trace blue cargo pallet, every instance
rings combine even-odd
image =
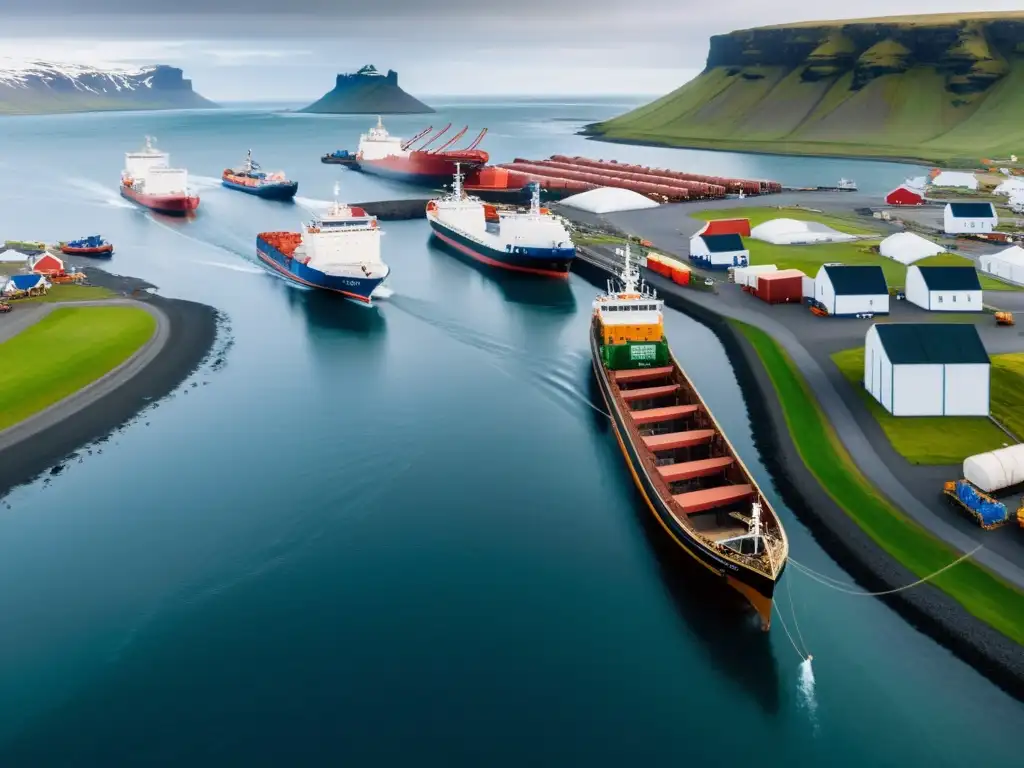
[[[990,530],[998,527],[1008,522],[1009,516],[1006,506],[978,490],[966,480],[960,480],[955,483],[954,492],[946,491],[947,495],[968,511],[979,523],[983,529]]]

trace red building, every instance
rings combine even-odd
[[[749,220],[744,218],[738,219],[718,219],[708,221],[704,228],[697,235],[712,235],[737,234],[743,237],[750,237],[751,229]]]
[[[921,205],[925,202],[923,193],[905,185],[901,185],[886,195],[885,200],[886,204],[891,205]]]
[[[32,259],[29,266],[34,273],[49,276],[54,276],[64,274],[64,265],[62,260],[51,254],[46,253]]]

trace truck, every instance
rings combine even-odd
[[[1010,517],[1007,506],[992,495],[1001,493],[1005,494],[1024,485],[1024,444],[1016,444],[999,449],[967,457],[963,463],[963,479],[944,483],[944,493],[951,502],[964,509],[986,530],[994,529],[1009,521]],[[1024,503],[1016,511],[1016,521],[1024,528]]]

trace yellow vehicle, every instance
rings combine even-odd
[[[1001,326],[1014,326],[1015,322],[1014,317],[1012,312],[1003,311],[995,312],[995,319],[997,324]]]

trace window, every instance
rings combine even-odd
[[[938,303],[942,303],[943,302],[943,298],[940,294],[937,298]]]
[[[957,300],[955,295],[953,295],[952,298],[953,303],[957,302],[955,301]]]

